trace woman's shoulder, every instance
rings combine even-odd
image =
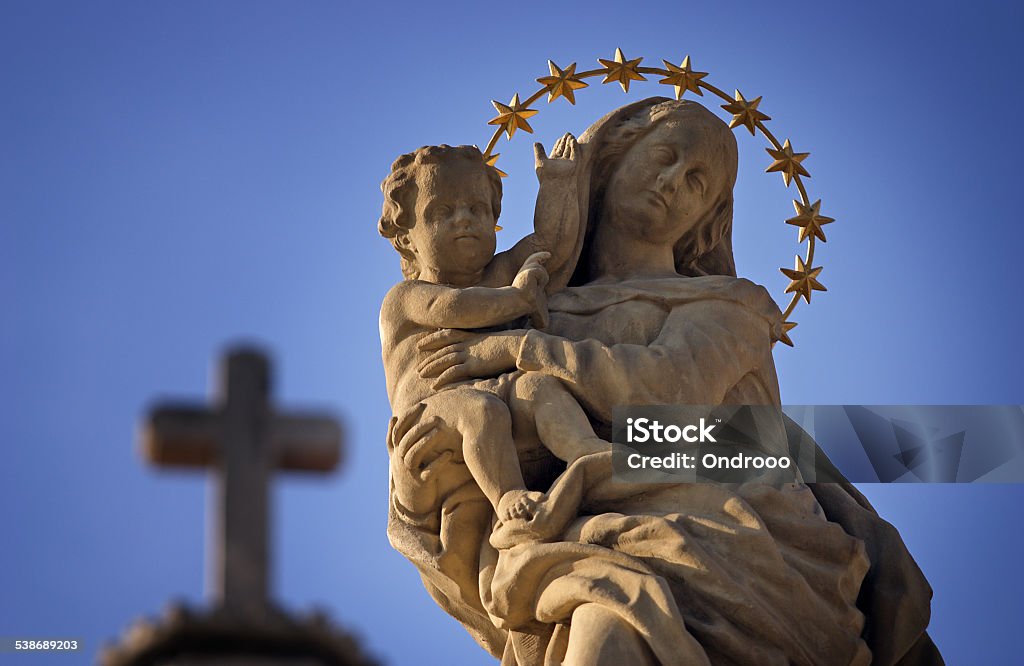
[[[636,300],[647,300],[657,302],[669,308],[695,302],[714,300],[730,302],[753,309],[768,318],[775,318],[781,315],[778,307],[765,288],[747,279],[728,276],[704,276],[700,277],[687,277],[627,280],[618,282],[595,283],[566,289],[550,297],[551,310],[581,314],[598,311],[619,303]]]

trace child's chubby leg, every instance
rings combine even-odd
[[[501,521],[520,520],[530,521],[533,517],[537,502],[543,497],[543,493],[527,491],[521,472],[512,433],[512,422],[508,406],[497,396],[488,392],[466,386],[438,393],[431,397],[434,409],[443,411],[446,421],[462,435],[462,451],[466,464],[481,490],[491,503]]]
[[[555,378],[538,373],[528,372],[516,379],[509,405],[516,423],[516,433],[535,429],[542,443],[560,458],[570,463],[589,454],[610,451],[610,444],[596,436],[583,409],[564,385]],[[497,548],[506,548],[526,540],[547,540],[557,537],[578,513],[579,498],[555,497],[546,494],[537,499],[532,519],[528,524],[517,522],[506,524],[491,536],[491,543]]]
[[[577,400],[563,383],[554,377],[535,372],[527,372],[517,379],[510,403],[517,429],[526,421],[531,422],[541,442],[557,457],[570,464],[583,456],[610,450],[611,445],[596,435],[585,412]]]

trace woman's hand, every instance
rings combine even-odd
[[[453,471],[453,462],[463,462],[459,454],[461,437],[436,414],[424,418],[425,404],[421,403],[400,418],[392,417],[388,435],[391,478],[397,504],[414,514],[421,514],[435,511],[441,497],[463,482],[463,474]]]
[[[436,391],[447,385],[458,381],[491,377],[515,369],[519,349],[526,330],[514,330],[483,334],[447,329],[426,336],[417,345],[423,357],[416,370],[422,378],[435,379],[433,387]]]
[[[579,163],[580,147],[575,137],[571,133],[567,133],[557,140],[549,156],[547,156],[541,143],[534,143],[535,161],[535,168],[539,181],[574,183],[572,180],[576,175]]]

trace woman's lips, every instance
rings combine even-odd
[[[654,190],[648,190],[648,194],[658,203],[666,209],[668,209],[668,203],[664,197],[661,193]]]

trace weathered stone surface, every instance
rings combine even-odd
[[[496,256],[493,227],[500,207],[500,182],[472,148],[429,147],[399,158],[384,185],[385,205],[379,228],[400,253],[406,280],[391,290],[382,305],[380,334],[393,414],[388,435],[391,477],[389,536],[393,545],[417,566],[431,595],[503,664],[849,664],[942,663],[926,633],[931,590],[897,535],[849,484],[687,484],[635,485],[611,481],[609,436],[612,407],[633,404],[780,404],[771,347],[782,333],[781,312],[763,288],[735,276],[731,237],[737,154],[734,137],[722,121],[697,103],[656,98],[630,104],[598,121],[577,141],[564,137],[549,158],[537,155],[541,181],[534,233]]]

